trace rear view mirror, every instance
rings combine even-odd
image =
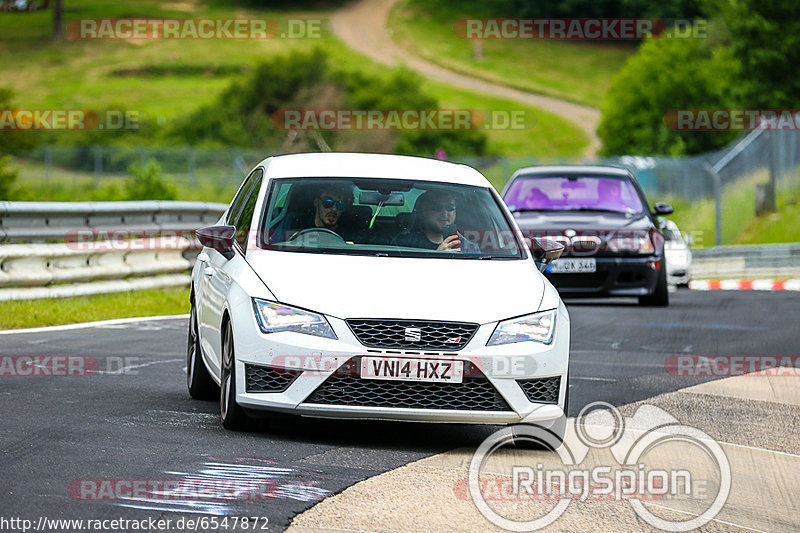
[[[654,214],[659,215],[668,215],[673,213],[674,209],[671,205],[664,203],[656,203],[653,210]]]
[[[540,272],[543,272],[551,262],[559,258],[564,250],[564,245],[554,240],[546,238],[535,238],[531,240],[526,239],[526,243],[531,251],[536,265]]]
[[[359,196],[359,203],[362,205],[377,205],[381,204],[385,206],[401,206],[405,205],[405,196],[401,193],[383,193],[379,191],[362,191]]]
[[[203,246],[211,248],[219,252],[227,259],[231,259],[234,254],[234,241],[236,230],[235,226],[225,225],[219,226],[212,226],[196,230],[196,234],[200,242]]]

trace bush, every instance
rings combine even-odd
[[[667,112],[674,109],[696,109],[730,107],[730,98],[727,93],[728,86],[733,83],[733,61],[725,48],[714,47],[705,40],[664,38],[645,42],[636,55],[631,57],[613,80],[602,107],[602,118],[597,133],[603,141],[603,155],[641,154],[674,156],[699,153],[719,148],[731,141],[734,134],[730,132],[674,131],[666,126],[664,118]]]
[[[150,159],[147,165],[143,168],[139,165],[131,165],[129,172],[133,178],[126,183],[125,190],[125,196],[127,200],[174,200],[176,197],[176,190],[174,185],[161,176],[161,169],[155,159]]]
[[[482,155],[486,148],[485,133],[478,131],[352,131],[288,132],[278,128],[270,120],[278,110],[365,109],[439,109],[438,101],[421,91],[422,78],[407,70],[398,70],[385,79],[359,73],[332,69],[327,55],[319,49],[309,53],[296,52],[259,64],[244,80],[233,84],[212,104],[201,108],[179,121],[171,134],[191,145],[252,147],[280,152],[318,151],[324,143],[334,150],[393,152],[421,155],[433,154],[437,148],[444,148],[448,153]]]

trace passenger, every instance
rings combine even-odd
[[[455,196],[447,191],[427,191],[418,197],[413,210],[411,228],[397,237],[396,244],[400,246],[451,252],[478,252],[479,250],[476,244],[467,240],[456,232],[455,227],[457,204]]]
[[[523,203],[523,207],[527,209],[542,209],[551,207],[551,203],[549,197],[537,187],[533,187],[528,193]]]
[[[618,210],[624,208],[625,206],[622,200],[622,194],[621,181],[616,179],[601,179],[598,185],[598,206],[609,209]]]

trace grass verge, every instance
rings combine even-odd
[[[467,17],[474,17],[476,13],[465,13],[458,3],[404,0],[394,7],[390,16],[389,26],[396,42],[415,54],[441,66],[465,74],[527,91],[556,97],[599,108],[613,76],[636,50],[635,45],[591,42],[572,42],[549,40],[486,39],[481,41],[483,58],[479,60],[474,59],[474,40],[460,38],[454,33],[453,25],[457,20]]]
[[[0,302],[0,329],[12,329],[37,327],[132,317],[183,314],[189,312],[189,288],[171,288],[169,289],[153,289],[65,298],[5,301]]]

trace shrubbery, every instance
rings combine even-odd
[[[438,109],[438,101],[420,91],[421,79],[410,71],[400,70],[385,79],[332,68],[325,52],[317,50],[310,53],[296,53],[278,57],[257,65],[244,80],[234,83],[211,104],[203,107],[178,122],[170,134],[193,146],[226,146],[249,147],[283,152],[318,151],[322,142],[335,150],[368,151],[428,155],[440,147],[452,154],[484,154],[486,147],[486,136],[480,131],[325,131],[310,136],[304,131],[288,132],[278,128],[270,121],[273,114],[280,110],[365,109]]]
[[[174,200],[177,196],[175,186],[161,175],[161,168],[154,159],[150,159],[146,166],[136,165],[132,165],[129,171],[132,177],[125,185],[125,200]]]
[[[672,109],[698,109],[727,107],[732,103],[726,93],[731,80],[734,62],[725,48],[713,48],[707,41],[699,39],[673,39],[665,38],[645,42],[636,55],[631,57],[615,78],[606,96],[598,132],[603,144],[603,151],[606,155],[641,154],[683,155],[703,152],[725,146],[733,137],[730,132],[710,132],[672,131],[665,123],[665,115]]]

